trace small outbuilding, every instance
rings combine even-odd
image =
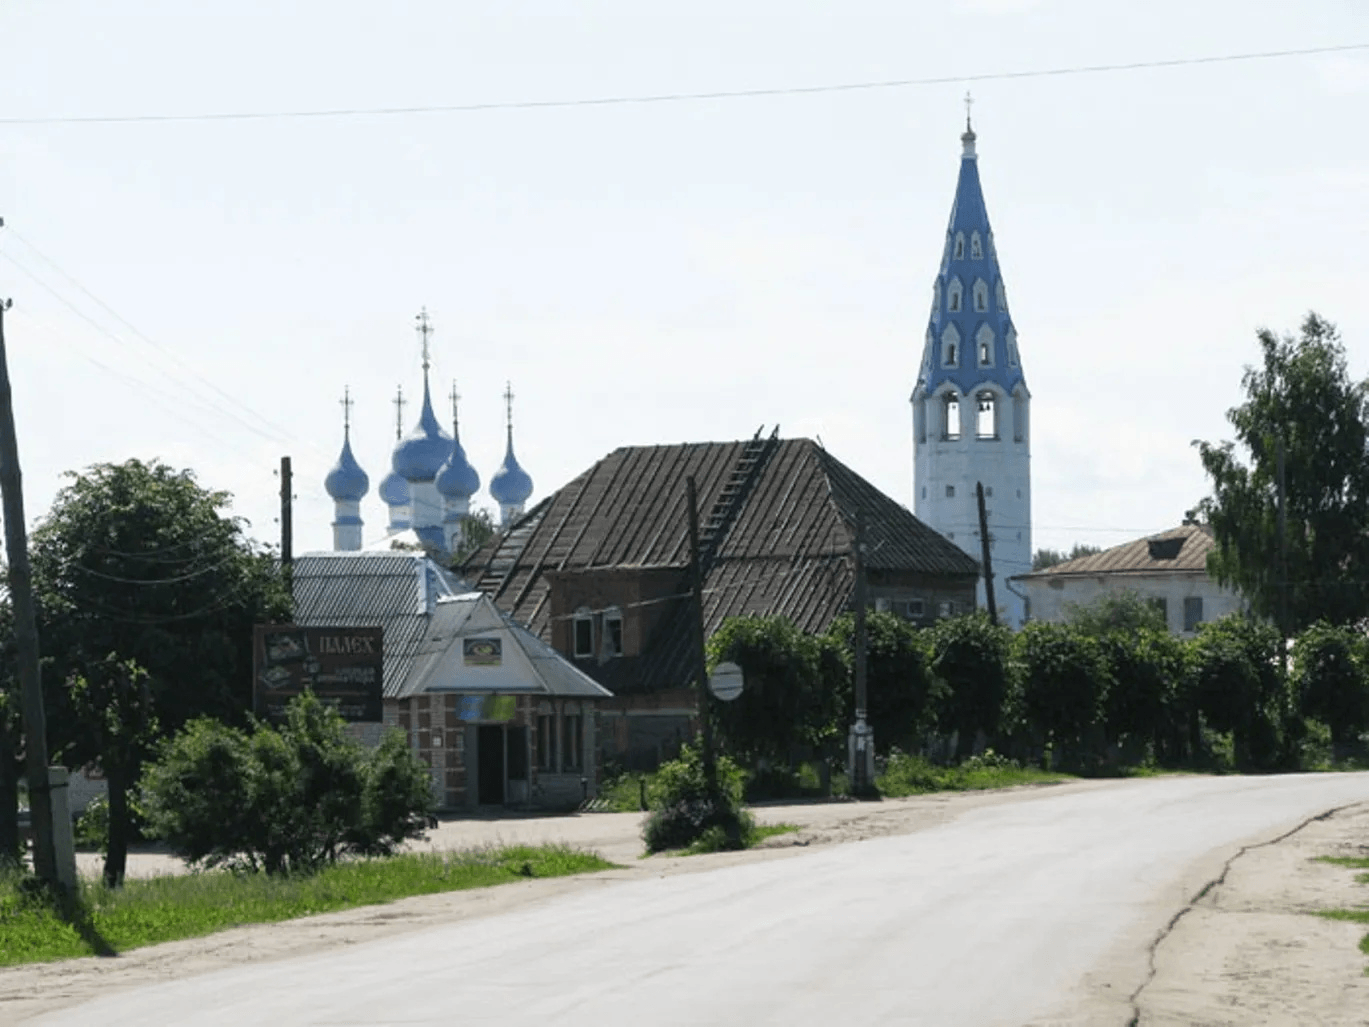
[[[461,581],[424,555],[407,552],[329,552],[304,555],[293,564],[296,623],[306,626],[381,626],[384,646],[383,723],[353,725],[356,735],[374,745],[386,726],[404,730],[412,748],[431,769],[434,797],[442,809],[455,810],[501,805],[547,808],[569,808],[597,794],[594,707],[612,694],[545,643],[503,614],[486,595],[463,588]]]

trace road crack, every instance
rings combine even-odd
[[[1147,948],[1148,968],[1145,980],[1138,986],[1129,999],[1134,1012],[1126,1027],[1139,1027],[1141,1020],[1140,996],[1154,981],[1158,972],[1156,959],[1159,947],[1167,940],[1182,920],[1197,907],[1200,902],[1217,889],[1223,886],[1235,862],[1249,852],[1282,843],[1315,823],[1326,821],[1345,811],[1367,805],[1361,801],[1338,806],[1309,817],[1278,836],[1264,841],[1243,846],[1225,861],[1219,874],[1200,888],[1193,896],[1167,923],[1157,934]]]

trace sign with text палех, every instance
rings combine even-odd
[[[308,688],[322,701],[337,708],[344,719],[350,722],[378,722],[382,720],[383,636],[381,627],[305,627],[294,625],[258,625],[255,630],[254,661],[254,710],[259,715],[273,721],[284,720],[287,702]]]

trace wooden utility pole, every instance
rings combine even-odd
[[[12,304],[8,299],[0,302],[0,492],[2,496],[6,547],[9,566],[9,584],[13,609],[18,681],[21,688],[25,757],[34,848],[34,872],[39,879],[54,886],[61,884],[55,844],[52,796],[50,788],[44,705],[41,684],[39,641],[36,622],[22,492],[22,483],[4,336],[4,313]]]
[[[705,783],[710,792],[716,792],[717,784],[711,724],[708,707],[708,680],[703,608],[703,586],[696,485],[694,477],[689,475],[686,482],[687,490],[688,524],[691,557],[690,564],[694,608],[692,617],[695,636],[695,657],[698,688],[697,702]]]
[[[864,557],[865,547],[864,514],[858,508],[856,515],[854,550],[854,663],[855,723],[852,729],[850,780],[853,795],[866,795],[873,786],[868,774],[869,759],[866,754],[866,748],[873,745],[872,733],[868,724],[867,670],[867,587]]]
[[[292,549],[293,541],[292,516],[292,479],[291,456],[282,456],[279,475],[281,483],[280,499],[281,553],[281,562],[283,567],[289,568],[293,561]]]
[[[991,545],[985,499],[984,488],[981,481],[976,488],[983,568],[986,591],[986,604],[990,621],[993,625],[998,625],[991,557]]]
[[[1280,639],[1281,665],[1286,673],[1289,625],[1288,612],[1287,520],[1287,511],[1285,471],[1286,467],[1284,439],[1280,435],[1277,441],[1276,456],[1276,473],[1279,563],[1278,602],[1278,615]]]

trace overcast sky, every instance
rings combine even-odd
[[[1109,545],[1173,526],[1207,490],[1191,440],[1221,438],[1260,325],[1291,331],[1310,308],[1341,325],[1355,375],[1368,373],[1369,51],[1110,72],[973,80],[1006,73],[1369,43],[1369,6],[1359,0],[1256,4],[1226,0],[998,0],[794,2],[467,2],[8,0],[0,9],[0,216],[0,293],[14,298],[7,331],[29,517],[45,513],[65,471],[136,456],[194,468],[204,485],[231,490],[255,537],[275,542],[279,457],[291,454],[296,472],[296,551],[329,547],[332,510],[321,483],[341,444],[341,393],[352,388],[354,450],[373,483],[363,507],[368,540],[382,535],[386,514],[373,490],[389,467],[396,385],[416,399],[421,381],[413,315],[425,304],[434,319],[434,391],[460,380],[463,442],[486,484],[503,456],[503,383],[513,380],[517,452],[542,497],[619,445],[736,439],[778,424],[784,437],[810,436],[899,501],[912,505],[911,393],[955,181],[967,88],[973,89],[982,179],[1032,395],[1034,546]],[[407,114],[236,120],[34,123],[34,119],[275,112],[558,101],[944,78],[941,84],[738,98]]]

